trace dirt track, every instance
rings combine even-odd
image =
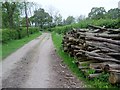
[[[41,36],[33,40],[19,49],[15,52],[6,58],[2,63],[2,87],[5,88],[76,88],[83,88],[87,86],[85,85],[84,85],[82,81],[78,80],[68,69],[66,65],[63,64],[61,59],[56,55],[54,47],[52,42],[51,35],[52,34],[47,33],[43,33]],[[0,65],[1,67],[1,62]]]

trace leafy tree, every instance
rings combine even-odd
[[[77,17],[76,21],[79,22],[80,22],[80,21],[85,19],[85,16],[83,15],[79,15],[81,16]]]
[[[2,3],[0,3],[0,21],[2,21]],[[2,22],[0,22],[0,30],[2,27]]]
[[[74,23],[75,22],[75,18],[72,16],[68,16],[65,22],[67,25],[70,24]]]
[[[62,25],[66,25],[66,21],[67,20],[63,19]]]
[[[91,11],[88,15],[89,18],[92,19],[96,19],[105,18],[105,16],[104,16],[106,13],[105,9],[103,8],[105,7],[93,7],[91,10]]]
[[[114,19],[116,19],[120,17],[120,9],[116,8],[112,9],[110,9],[107,13],[107,15],[106,13],[107,18]]]
[[[40,26],[38,27],[43,28],[45,26],[49,26],[49,23],[52,22],[52,18],[47,12],[46,13],[44,9],[41,8],[39,9],[34,12],[34,17],[33,15],[34,20],[33,20],[35,24],[35,26]]]
[[[59,13],[58,16],[55,16],[54,21],[55,25],[58,25],[56,26],[61,25],[62,25],[62,17]]]
[[[5,26],[11,28],[15,27],[14,26],[14,15],[17,8],[17,4],[19,3],[15,2],[9,2],[5,1],[7,2],[2,3],[2,12],[3,16],[2,14],[3,20],[2,19],[3,26]],[[15,17],[17,15],[16,13]]]
[[[54,7],[53,6],[49,6],[47,11],[48,11],[49,14],[52,18],[51,27],[53,27],[59,24],[57,24],[60,20],[60,16],[62,18],[61,14],[59,17],[59,10],[58,10]],[[59,20],[58,21],[58,19],[59,19]]]

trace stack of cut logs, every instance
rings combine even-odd
[[[89,29],[74,29],[68,32],[64,35],[63,42],[62,41],[63,49],[64,51],[69,53],[70,56],[77,58],[75,62],[78,66],[78,67],[85,75],[87,77],[91,79],[95,77],[99,77],[102,73],[103,72],[109,73],[109,82],[113,84],[117,84],[120,83],[120,29],[105,29],[107,28],[91,25],[89,25]],[[87,72],[92,69],[94,72],[94,74],[88,74]]]

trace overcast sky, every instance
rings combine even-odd
[[[42,8],[46,9],[47,11],[48,7],[52,7],[51,6],[57,9],[58,11],[59,9],[59,13],[65,18],[68,16],[72,15],[72,16],[76,17],[80,15],[84,15],[87,16],[90,11],[92,7],[104,7],[106,10],[107,11],[112,8],[116,8],[118,7],[118,3],[120,0],[26,0],[32,2],[36,2],[42,6]]]

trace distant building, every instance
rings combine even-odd
[[[118,3],[118,7],[120,10],[120,0]]]

